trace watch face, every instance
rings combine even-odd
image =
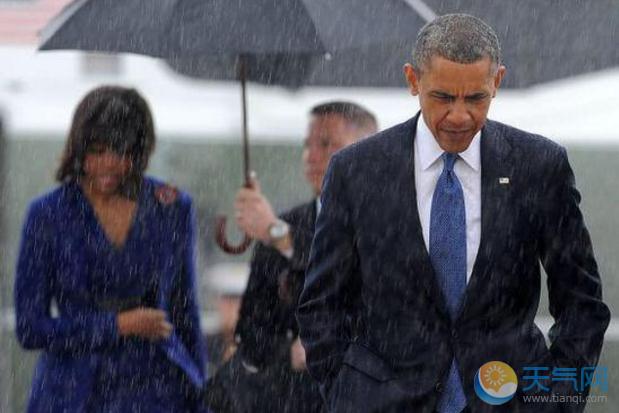
[[[286,235],[288,231],[288,227],[286,223],[279,221],[278,221],[270,227],[269,231],[269,235],[274,239],[278,239],[281,238]]]

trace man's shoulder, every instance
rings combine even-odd
[[[498,122],[488,120],[482,133],[482,159],[483,157],[484,147],[497,149],[506,156],[504,159],[515,168],[520,176],[527,177],[538,183],[545,182],[547,177],[554,176],[557,170],[565,167],[568,163],[567,152],[560,144],[544,136],[519,129],[515,127]],[[483,139],[487,139],[486,144],[483,143]]]
[[[367,161],[383,159],[385,155],[397,150],[402,144],[411,143],[413,139],[417,116],[406,121],[386,129],[346,147],[337,152],[334,156],[344,162],[350,162],[354,160],[363,160]]]
[[[512,148],[528,151],[535,151],[540,150],[551,151],[548,154],[555,152],[562,152],[563,148],[560,144],[545,136],[523,130],[507,124],[492,120],[488,120],[485,125],[485,129],[507,141]]]

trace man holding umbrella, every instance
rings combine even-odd
[[[330,412],[481,412],[500,411],[537,412],[582,412],[588,389],[575,381],[596,366],[610,315],[602,300],[601,283],[587,230],[578,205],[580,198],[564,148],[549,140],[485,118],[504,75],[497,36],[487,24],[471,15],[444,15],[427,24],[418,34],[412,62],[404,67],[411,94],[419,97],[421,111],[413,118],[334,155],[325,178],[306,280],[299,302],[298,318],[309,371],[320,383]],[[547,272],[550,312],[556,321],[549,333],[550,347],[535,322],[540,295],[540,262]],[[527,402],[527,394],[563,400],[559,403]]]
[[[243,188],[238,192],[235,203],[237,223],[249,236],[259,241],[255,246],[248,285],[243,297],[236,337],[239,346],[236,356],[213,380],[210,390],[213,410],[292,412],[320,412],[324,405],[317,386],[306,371],[304,350],[298,338],[298,329],[295,317],[296,304],[303,285],[316,216],[320,207],[319,196],[324,175],[331,155],[338,150],[376,132],[377,124],[374,116],[361,106],[348,102],[328,102],[314,107],[310,113],[311,117],[302,157],[305,176],[313,191],[314,199],[285,212],[278,218],[255,179],[253,188]]]

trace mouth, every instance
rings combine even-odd
[[[467,130],[443,130],[443,133],[447,135],[450,138],[456,140],[464,139],[469,137],[473,134],[472,133],[470,129],[465,129]]]
[[[96,177],[96,180],[100,186],[108,188],[108,187],[112,187],[118,185],[120,181],[120,177],[118,175],[112,174],[103,174],[105,175],[100,175]]]
[[[451,134],[464,134],[470,132],[471,129],[467,129],[443,129],[444,132]]]

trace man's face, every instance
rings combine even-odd
[[[322,183],[330,157],[338,150],[354,142],[355,140],[355,130],[347,124],[344,118],[338,115],[325,115],[323,116],[313,116],[310,122],[309,127],[308,134],[305,140],[302,158],[305,177],[310,184],[313,190],[316,195],[320,194]]]
[[[491,60],[487,58],[468,64],[457,63],[435,55],[426,67],[422,67],[422,74],[417,74],[409,63],[404,67],[411,94],[419,97],[422,116],[441,148],[447,152],[458,153],[466,150],[477,132],[481,129],[485,122],[491,101],[495,95],[505,71],[502,65],[498,69],[493,68]]]

